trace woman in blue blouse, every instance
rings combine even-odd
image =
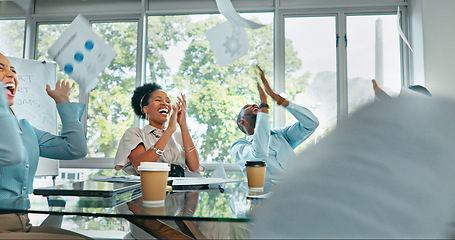
[[[56,102],[62,125],[61,137],[32,127],[25,119],[17,120],[11,108],[13,104],[18,84],[18,80],[15,69],[4,55],[0,54],[0,88],[4,89],[0,96],[0,195],[0,199],[33,193],[33,181],[37,168],[39,157],[43,157],[62,160],[78,159],[86,156],[87,150],[85,135],[80,120],[85,106],[82,104],[69,102],[69,94],[74,86],[70,86],[68,82],[58,81],[53,91],[48,84],[46,90],[49,96]],[[19,237],[22,233],[24,238],[31,238],[41,236],[61,238],[63,234],[73,234],[72,237],[84,237],[71,232],[59,229],[49,229],[49,227],[32,227],[26,214],[0,214],[0,238],[9,232],[14,232],[14,237]],[[58,234],[49,234],[50,231]]]

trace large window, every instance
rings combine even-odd
[[[285,35],[285,80],[286,91],[290,99],[301,105],[310,109],[319,119],[320,125],[314,134],[298,148],[300,150],[314,144],[334,128],[341,117],[346,116],[368,103],[372,102],[375,98],[371,80],[376,78],[379,85],[391,95],[398,95],[401,85],[401,78],[399,37],[396,24],[397,20],[396,14],[382,15],[373,15],[362,13],[352,15],[342,12],[334,12],[326,15],[292,16],[284,17]],[[287,125],[296,121],[290,113],[287,113]],[[291,51],[291,47],[296,50],[297,54]]]
[[[21,58],[23,56],[25,29],[25,20],[0,20],[0,32],[3,34],[0,34],[0,53],[6,56],[13,57]]]
[[[90,92],[88,103],[87,125],[88,157],[114,157],[121,137],[127,128],[133,126],[133,121],[134,117],[130,99],[134,90],[136,75],[137,29],[137,22],[111,22],[109,23],[97,23],[93,24],[93,29],[114,49],[117,54],[108,67],[98,76],[99,84]]]
[[[166,1],[133,1],[119,0],[110,2],[105,9],[99,9],[103,4],[86,1],[75,9],[64,7],[69,1],[37,1],[43,5],[34,6],[31,15],[14,17],[0,21],[2,33],[0,52],[12,57],[33,56],[39,60],[50,60],[47,51],[69,25],[77,14],[82,13],[90,22],[94,31],[114,49],[117,55],[98,77],[99,84],[88,94],[79,91],[77,86],[70,100],[87,104],[83,120],[89,148],[88,158],[81,161],[61,161],[61,167],[112,168],[119,140],[127,128],[135,125],[141,127],[144,123],[136,120],[130,105],[130,100],[135,87],[146,82],[156,82],[164,87],[174,103],[179,92],[185,93],[188,101],[188,122],[190,130],[203,162],[233,162],[228,149],[236,139],[245,136],[237,129],[236,116],[243,105],[259,101],[256,87],[257,75],[254,65],[258,64],[264,69],[267,77],[277,92],[294,102],[310,109],[321,121],[317,130],[298,150],[304,149],[316,143],[353,112],[374,99],[371,79],[377,78],[380,85],[391,95],[398,94],[402,84],[409,81],[402,77],[407,65],[401,59],[397,27],[396,4],[401,4],[401,9],[406,11],[406,1],[387,0],[378,4],[373,0],[339,0],[335,6],[331,0],[321,0],[314,6],[314,1],[302,0],[259,1],[255,0],[231,1],[242,17],[267,25],[258,29],[246,29],[250,46],[249,53],[230,65],[220,68],[204,33],[226,19],[218,11],[214,2],[210,0],[191,1],[170,0]],[[276,127],[292,124],[296,120],[286,111],[272,106],[271,113],[275,118],[271,120]],[[58,79],[70,79],[63,71],[58,70]]]
[[[336,45],[335,41],[336,31],[335,17],[331,16],[322,16],[318,17],[293,17],[285,18],[285,36],[287,40],[285,45],[286,53],[285,59],[286,69],[286,91],[289,96],[289,99],[300,105],[309,109],[318,117],[320,124],[315,133],[301,145],[301,149],[314,144],[320,138],[336,126],[337,118],[337,87],[336,64]],[[294,123],[297,120],[288,112],[286,112],[286,125]],[[290,47],[296,50],[291,52]]]
[[[86,131],[88,146],[88,157],[114,157],[119,140],[125,130],[133,125],[133,116],[129,98],[135,86],[136,70],[137,26],[136,22],[112,22],[110,23],[97,23],[93,24],[94,31],[107,41],[110,46],[116,51],[117,55],[111,63],[98,77],[99,82],[95,89],[90,92],[88,102],[87,126]],[[46,53],[59,37],[69,26],[69,24],[41,24],[38,29],[37,59],[42,60],[48,60],[52,58]],[[79,93],[77,89],[73,93],[70,100],[78,102],[81,97],[81,99],[87,99],[84,92]],[[58,70],[58,79],[70,79],[62,70]]]
[[[374,92],[372,86],[371,80],[376,78],[378,85],[391,95],[396,95],[400,92],[401,84],[400,55],[399,38],[397,27],[397,16],[395,15],[383,15],[347,16],[347,31],[348,41],[347,52],[348,62],[348,82],[349,112],[351,113],[364,104],[370,102],[374,99]]]
[[[238,138],[243,136],[236,124],[236,117],[241,108],[245,105],[252,102],[258,102],[258,96],[255,82],[257,81],[254,65],[259,64],[268,72],[273,72],[273,13],[257,13],[253,14],[241,14],[246,18],[267,26],[254,30],[247,29],[250,46],[249,53],[228,66],[220,68],[205,36],[204,32],[225,21],[224,16],[217,14],[209,15],[153,16],[148,18],[147,70],[146,75],[148,81],[155,81],[165,87],[174,99],[179,92],[186,93],[188,104],[188,124],[199,151],[201,161],[206,162],[218,161],[232,162],[229,152],[230,145]],[[271,84],[274,78],[270,78]]]

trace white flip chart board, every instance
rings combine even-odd
[[[56,105],[53,99],[46,94],[46,84],[50,85],[53,90],[57,79],[56,68],[57,64],[54,62],[46,62],[19,58],[7,57],[16,70],[18,79],[18,86],[13,106],[12,107],[17,119],[27,119],[31,125],[39,129],[55,134],[57,133],[57,116]],[[40,158],[37,171],[36,176],[58,176],[59,161],[51,159]]]

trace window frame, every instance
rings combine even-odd
[[[397,13],[397,10],[390,6],[382,7],[356,8],[349,9],[341,8],[315,9],[307,9],[295,10],[297,9],[282,10],[276,18],[275,23],[275,28],[281,28],[280,36],[284,36],[284,26],[285,18],[290,17],[307,17],[330,16],[334,16],[336,20],[336,35],[340,40],[336,49],[337,81],[337,125],[348,118],[348,84],[347,61],[347,53],[346,49],[348,44],[344,36],[349,40],[349,36],[347,36],[347,17],[351,16],[368,15],[392,15]],[[285,89],[285,78],[284,74],[285,62],[285,53],[284,38],[277,36],[275,48],[275,58],[277,59],[275,63],[275,90],[282,93]],[[409,51],[400,38],[400,53],[401,87],[410,85],[409,76]],[[285,110],[277,107],[274,113],[275,127],[285,127]],[[407,26],[406,9],[401,8],[401,26]],[[402,27],[404,32],[407,32],[407,28]]]

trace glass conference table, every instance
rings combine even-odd
[[[229,224],[238,230],[235,236],[247,238],[250,225],[251,217],[263,200],[260,194],[248,190],[245,182],[240,183],[227,183],[224,188],[200,190],[181,190],[167,192],[165,206],[152,208],[142,206],[142,198],[140,190],[134,190],[108,198],[98,197],[57,196],[25,195],[14,198],[0,200],[0,213],[32,213],[58,215],[74,215],[98,217],[113,217],[126,219],[148,233],[160,239],[164,238],[203,239],[207,238],[200,229],[201,224],[208,224],[213,226],[204,229],[213,229],[215,224]]]

